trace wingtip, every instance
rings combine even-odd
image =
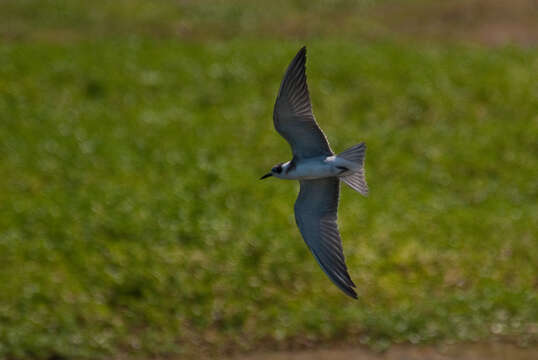
[[[301,47],[297,53],[296,57],[306,57],[306,51],[307,53],[306,45],[305,45]]]
[[[350,287],[351,288],[345,289],[348,291],[345,291],[346,295],[347,295],[356,300],[358,300],[358,296],[354,289]]]

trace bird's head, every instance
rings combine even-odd
[[[270,172],[264,175],[259,179],[261,180],[267,178],[271,176],[277,176],[282,173],[283,169],[283,163],[279,163],[272,168]]]

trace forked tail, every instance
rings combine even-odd
[[[364,172],[364,161],[366,149],[366,146],[364,142],[360,142],[362,143],[357,144],[337,155],[337,156],[352,162],[358,165],[355,169],[345,172],[339,176],[339,179],[358,192],[366,197],[368,194],[368,186],[365,179]]]

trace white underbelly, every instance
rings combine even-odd
[[[289,178],[296,179],[315,179],[336,176],[342,171],[336,167],[333,161],[329,158],[317,158],[315,159],[310,159],[301,161],[297,163],[295,168],[288,173]]]

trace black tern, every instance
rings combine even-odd
[[[336,155],[332,151],[327,139],[314,118],[306,78],[306,47],[302,47],[287,68],[278,93],[273,114],[274,128],[291,145],[293,160],[275,165],[262,179],[272,176],[282,179],[300,180],[300,191],[294,207],[296,222],[304,240],[322,269],[334,284],[348,295],[356,299],[355,285],[349,275],[345,261],[341,240],[337,224],[337,214],[340,180],[364,196],[368,195],[368,188],[364,175],[364,163],[366,144],[362,142]]]

